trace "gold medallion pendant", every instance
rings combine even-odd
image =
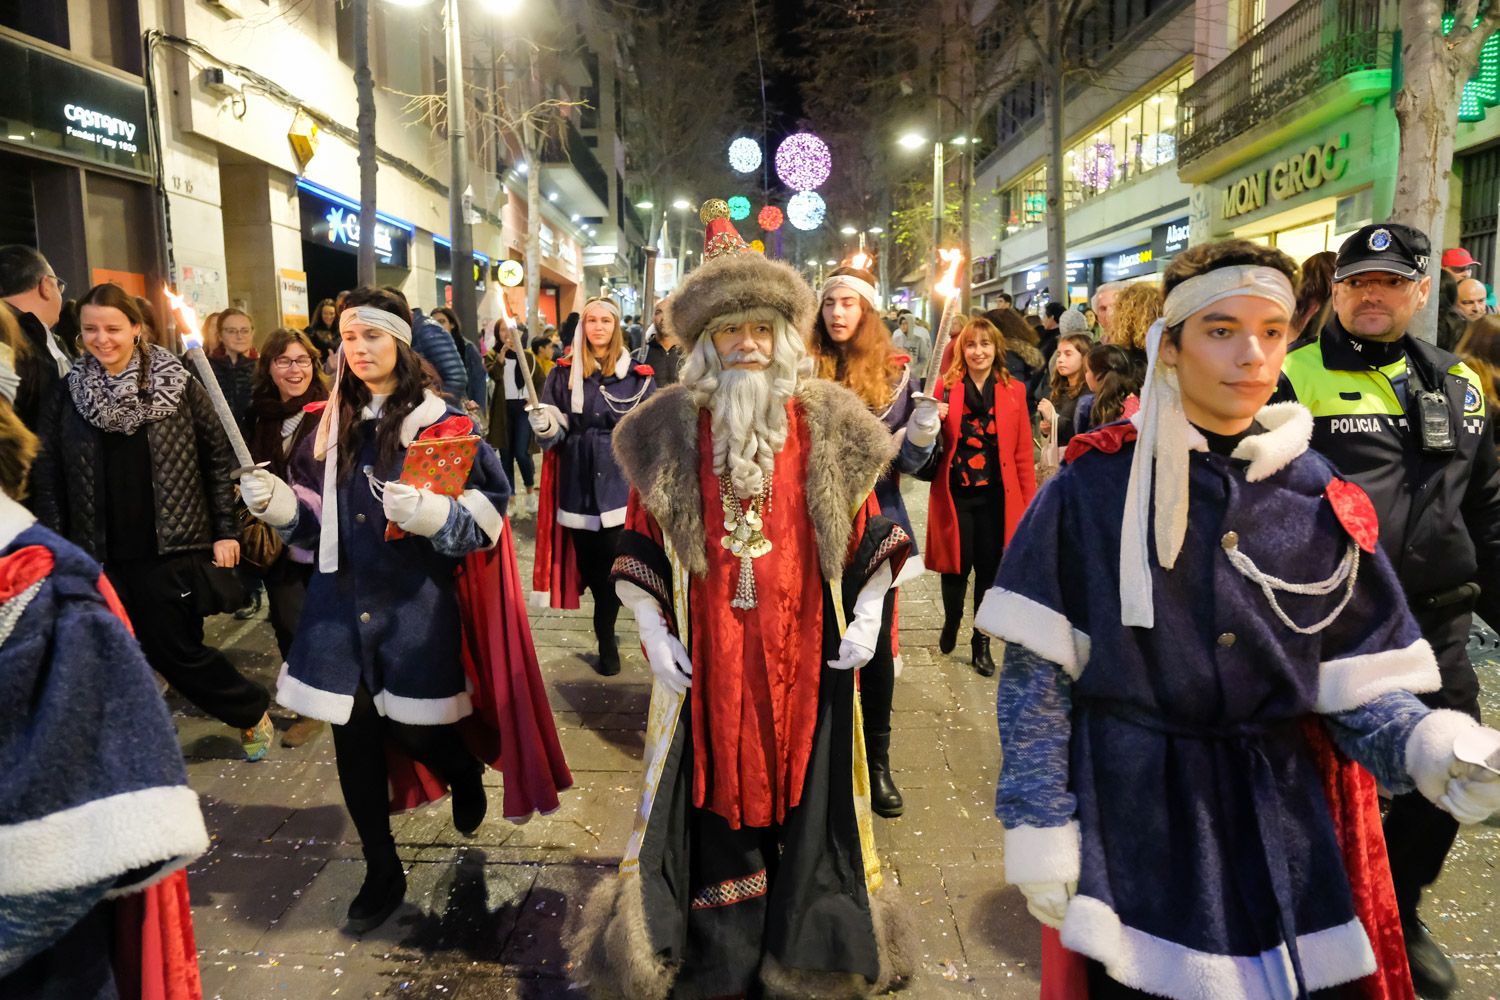
[[[741,501],[734,493],[728,473],[720,475],[720,490],[724,516],[725,533],[720,545],[741,560],[734,599],[730,602],[732,607],[745,610],[757,608],[757,601],[752,561],[772,551],[772,543],[763,535],[764,515],[770,500],[771,486],[769,478],[757,495],[748,501]]]

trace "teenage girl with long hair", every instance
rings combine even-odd
[[[912,371],[909,357],[896,351],[877,307],[874,276],[868,271],[841,266],[825,281],[809,346],[816,376],[841,383],[860,397],[871,411],[881,418],[900,445],[892,468],[877,483],[874,490],[882,512],[915,538],[900,491],[901,473],[915,473],[930,461],[941,425],[937,401],[916,394],[922,373]],[[874,812],[886,817],[900,816],[905,804],[890,774],[891,707],[896,669],[894,625],[897,589],[894,585],[887,596],[881,640],[874,657],[861,671],[860,692]],[[924,564],[914,551],[895,584],[920,576]]]
[[[289,482],[262,468],[241,477],[241,494],[252,513],[277,529],[287,544],[317,551],[316,566],[293,644],[278,683],[277,700],[299,714],[331,723],[340,785],[367,862],[366,878],[348,910],[348,928],[360,934],[382,923],[404,898],[405,878],[389,825],[393,774],[387,766],[387,744],[393,744],[451,788],[453,824],[463,835],[474,833],[487,812],[482,763],[461,739],[455,724],[474,713],[462,655],[462,617],[456,572],[463,558],[500,542],[509,487],[493,449],[479,442],[460,497],[450,497],[400,481],[408,449],[418,440],[476,435],[474,423],[433,391],[434,377],[411,347],[412,315],[404,299],[388,289],[365,287],[349,292],[340,306],[341,368],[315,434],[304,438],[289,462]]]

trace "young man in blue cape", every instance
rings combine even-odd
[[[1282,253],[1238,240],[1191,248],[1164,274],[1165,314],[1149,335],[1148,381],[1138,416],[1074,439],[1064,468],[1039,494],[1016,534],[976,624],[1007,643],[998,705],[1003,760],[996,809],[1005,826],[1006,879],[1020,887],[1034,916],[1061,933],[1044,974],[1044,993],[1068,973],[1067,954],[1087,959],[1066,996],[1100,998],[1160,996],[1186,1000],[1280,1000],[1294,997],[1411,996],[1370,782],[1342,762],[1327,740],[1391,790],[1417,789],[1464,822],[1479,822],[1500,806],[1500,775],[1484,765],[1500,751],[1500,735],[1458,712],[1429,710],[1413,694],[1439,685],[1438,669],[1382,552],[1370,500],[1308,447],[1312,417],[1297,403],[1268,406],[1289,340],[1296,266]]]

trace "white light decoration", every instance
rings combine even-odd
[[[820,195],[813,191],[802,191],[793,195],[787,204],[786,217],[793,227],[802,231],[813,231],[823,224],[827,209],[826,204]]]
[[[729,147],[729,162],[732,169],[739,173],[751,173],[760,167],[762,160],[762,152],[759,143],[747,137],[741,137],[734,140]]]
[[[797,192],[811,191],[819,187],[828,179],[831,169],[831,154],[827,145],[813,133],[795,133],[786,137],[778,147],[775,158],[775,164],[778,177],[788,187]]]

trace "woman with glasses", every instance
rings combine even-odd
[[[612,432],[620,420],[654,392],[655,384],[651,367],[633,363],[625,347],[619,308],[610,298],[592,298],[585,306],[575,332],[571,355],[558,361],[545,382],[538,406],[527,415],[544,453],[532,592],[555,608],[578,608],[581,589],[586,586],[594,596],[593,624],[598,642],[597,673],[608,677],[621,669],[613,628],[621,605],[609,578],[626,513],[628,486],[612,451]]]
[[[253,382],[257,369],[258,356],[254,348],[254,324],[249,315],[240,309],[231,307],[218,313],[218,332],[220,345],[210,356],[210,361],[221,388],[237,423],[243,431],[248,431],[253,391]]]
[[[316,428],[317,417],[306,412],[306,406],[328,398],[328,380],[320,365],[317,347],[306,334],[283,328],[272,333],[256,366],[248,441],[253,458],[283,480],[288,478],[288,461],[299,443]],[[269,605],[269,617],[281,658],[287,660],[313,568],[312,549],[281,544],[275,534],[257,522],[246,529],[246,559],[258,562]],[[323,728],[319,720],[297,717],[283,735],[282,746],[299,747]]]

